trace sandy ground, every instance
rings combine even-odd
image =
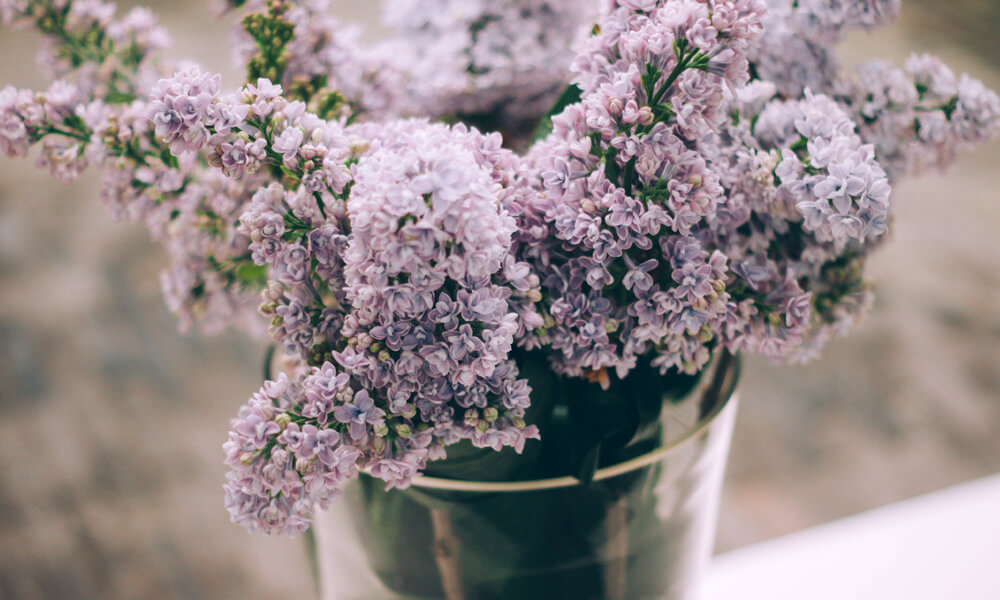
[[[98,201],[94,176],[67,187],[53,183],[27,161],[0,161],[0,600],[41,599],[305,598],[313,594],[302,541],[251,536],[229,522],[221,503],[221,449],[230,416],[259,383],[262,349],[235,335],[210,338],[179,334],[160,297],[157,275],[164,259],[139,226],[113,225]],[[822,362],[804,367],[777,367],[753,361],[748,365],[720,523],[719,549],[732,548],[991,473],[1000,471],[1000,198],[1000,143],[967,157],[950,173],[901,186],[894,243],[875,259],[871,271],[880,284],[877,312],[848,339],[831,344]],[[907,47],[937,52],[1000,89],[1000,62],[987,38],[1000,24],[1000,11],[993,0],[970,0],[963,11],[946,11],[934,0],[912,2],[901,25],[874,36],[860,35],[848,44],[852,58],[878,54],[901,60]],[[228,68],[225,28],[208,18],[203,3],[186,0],[153,2],[175,35],[179,53],[199,56],[212,69]],[[31,35],[0,33],[0,82],[38,87]]]

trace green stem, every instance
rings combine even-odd
[[[628,501],[626,493],[610,501],[607,505],[607,512],[605,520],[606,538],[606,559],[604,571],[604,600],[626,600],[627,590],[627,575],[629,539],[628,532]]]
[[[434,555],[441,579],[441,583],[445,596],[445,600],[465,600],[467,596],[463,586],[458,552],[459,546],[450,517],[446,511],[440,508],[434,508],[430,511],[434,536]]]

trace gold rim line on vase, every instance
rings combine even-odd
[[[595,474],[593,481],[602,481],[631,472],[656,463],[690,441],[704,434],[728,407],[738,405],[738,395],[735,390],[739,380],[740,364],[739,358],[726,353],[727,357],[721,359],[722,365],[717,365],[717,372],[711,380],[697,387],[702,391],[713,384],[720,386],[720,394],[722,398],[712,410],[691,427],[685,434],[650,452],[621,463],[598,469]],[[411,486],[419,488],[450,491],[486,493],[535,491],[569,487],[581,484],[572,476],[520,481],[479,481],[446,479],[419,475],[412,480]],[[729,361],[734,363],[731,367]]]

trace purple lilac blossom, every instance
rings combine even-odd
[[[382,6],[383,22],[396,34],[379,51],[391,57],[408,78],[407,87],[419,114],[432,117],[456,115],[486,115],[498,120],[502,127],[510,131],[530,130],[565,88],[573,55],[573,46],[588,34],[597,17],[597,0],[387,0]]]
[[[372,387],[383,391],[393,401],[395,414],[416,413],[421,421],[435,423],[434,436],[446,444],[469,438],[475,446],[513,445],[524,426],[520,421],[529,402],[526,387],[517,383],[517,369],[507,357],[522,326],[508,300],[515,294],[525,297],[505,275],[527,268],[508,262],[516,221],[504,210],[504,190],[494,179],[492,164],[483,160],[491,146],[480,132],[459,125],[453,128],[416,121],[402,121],[386,126],[353,170],[355,179],[348,202],[351,230],[345,257],[346,294],[353,307],[344,329],[349,345],[342,360],[350,361]]]
[[[835,46],[843,40],[849,30],[860,28],[870,30],[890,23],[898,17],[902,0],[770,0],[764,22],[765,31],[758,46],[749,56],[756,78],[775,84],[778,93],[788,98],[799,98],[807,88],[815,93],[827,93],[834,85],[840,62]]]
[[[347,118],[383,119],[419,112],[405,86],[408,77],[397,63],[399,59],[376,48],[366,48],[360,42],[362,30],[357,25],[344,23],[332,15],[332,0],[291,0],[284,3],[282,19],[294,26],[293,35],[285,47],[286,65],[281,81],[277,83],[290,90],[293,86],[321,87],[315,91],[334,91],[346,100],[337,116]],[[260,49],[241,25],[234,30],[233,56],[235,63],[242,68]],[[250,12],[267,13],[267,3],[262,0],[249,0],[242,7]]]
[[[536,258],[536,266],[542,274],[549,321],[538,341],[557,350],[557,368],[572,376],[614,367],[623,378],[640,356],[652,351],[660,368],[678,367],[694,373],[709,360],[708,343],[733,310],[724,286],[728,275],[728,258],[702,244],[695,234],[725,201],[719,177],[694,142],[721,128],[727,117],[724,111],[727,90],[748,80],[746,53],[761,31],[762,1],[702,2],[693,0],[669,3],[614,3],[599,24],[600,33],[591,38],[574,63],[575,81],[583,92],[583,99],[553,119],[554,133],[528,156],[537,166],[540,188],[533,210],[543,215],[552,240],[547,253]]]
[[[933,168],[942,169],[953,163],[959,152],[995,137],[1000,131],[1000,98],[980,82],[965,74],[957,75],[937,58],[925,55],[912,55],[900,69],[884,61],[871,61],[858,67],[853,77],[843,77],[836,87],[836,98],[854,117],[859,126],[859,134],[874,144],[879,159],[893,178],[916,175]]]

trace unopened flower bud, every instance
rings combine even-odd
[[[395,430],[397,435],[404,438],[409,437],[412,433],[410,426],[404,423],[405,424],[400,424],[395,426]]]
[[[470,409],[465,412],[464,419],[464,424],[468,426],[475,426],[479,421],[479,416],[477,411],[473,409]]]
[[[652,110],[649,106],[644,106],[639,109],[637,122],[641,125],[651,125],[654,121],[654,114]]]
[[[511,419],[512,423],[516,428],[520,429],[524,429],[527,425],[525,420],[521,417],[515,417]]]
[[[284,293],[284,286],[279,282],[271,280],[268,284],[268,286],[265,292],[265,297],[271,301],[276,302],[280,300]]]
[[[607,103],[607,111],[613,115],[620,115],[623,109],[623,104],[620,98],[614,97],[610,97]]]
[[[282,430],[286,429],[291,422],[291,416],[287,413],[282,413],[275,418],[275,422]]]
[[[373,426],[373,431],[376,437],[384,437],[389,433],[389,428],[387,424],[383,421]]]
[[[483,417],[486,421],[491,423],[495,421],[499,416],[499,411],[494,407],[487,407],[483,412]]]

